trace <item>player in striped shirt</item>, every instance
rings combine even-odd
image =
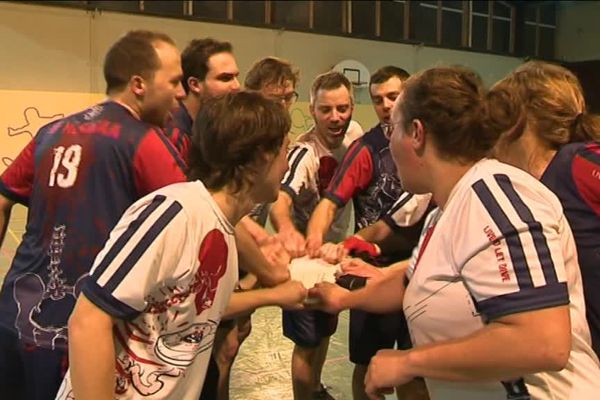
[[[591,334],[592,344],[597,356],[600,356],[600,262],[600,118],[587,112],[582,89],[576,76],[561,66],[540,62],[528,62],[495,85],[491,91],[495,102],[492,109],[501,111],[496,119],[498,124],[504,125],[506,133],[500,139],[495,153],[498,158],[531,173],[556,194],[560,200],[573,233],[578,254],[586,303],[586,315]]]
[[[114,228],[107,243],[96,259],[70,320],[69,352],[71,367],[57,398],[176,399],[197,399],[200,394],[219,319],[265,304],[296,305],[303,301],[306,290],[298,282],[290,282],[276,288],[232,295],[238,276],[236,243],[233,226],[258,202],[276,199],[280,180],[287,169],[286,151],[290,117],[279,105],[257,94],[241,92],[205,104],[195,125],[190,156],[189,182],[171,185],[148,195],[132,205]],[[223,154],[221,148],[235,148],[239,151]]]
[[[356,307],[383,313],[403,306],[415,348],[409,351],[382,350],[371,361],[366,379],[367,392],[374,400],[395,386],[418,376],[425,378],[432,400],[509,399],[593,399],[600,388],[600,367],[590,345],[581,280],[572,234],[557,197],[529,174],[517,168],[486,158],[501,132],[487,117],[489,104],[479,78],[471,71],[458,67],[437,67],[418,74],[407,80],[392,117],[394,128],[391,145],[403,185],[410,191],[417,193],[431,192],[438,207],[429,217],[408,272],[395,274],[351,293],[333,285],[322,285],[311,292],[323,299],[327,310]]]

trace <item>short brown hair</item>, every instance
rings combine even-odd
[[[221,53],[232,53],[233,49],[232,45],[228,42],[218,41],[212,38],[205,38],[203,39],[195,39],[191,41],[182,53],[182,67],[183,73],[182,84],[186,94],[189,92],[188,78],[194,77],[201,81],[205,80],[208,70],[208,61],[211,56]]]
[[[393,77],[397,77],[403,82],[407,80],[411,75],[405,70],[395,66],[389,65],[380,68],[372,75],[369,83],[369,87],[374,84],[378,84],[383,83],[387,81]]]
[[[277,154],[291,126],[290,117],[285,109],[278,104],[265,98],[257,92],[243,92],[231,93],[219,98],[209,99],[203,106],[198,114],[193,127],[192,144],[189,155],[188,179],[193,180],[200,179],[209,190],[219,190],[230,184],[236,192],[253,183],[256,164],[267,154]]]
[[[499,134],[486,126],[487,107],[485,100],[485,91],[480,77],[473,71],[463,67],[453,67],[438,67],[429,69],[412,76],[404,84],[402,101],[398,105],[403,117],[404,123],[407,130],[413,120],[418,119],[432,136],[441,157],[467,162],[475,161],[484,157],[494,145]]]
[[[523,132],[526,126],[531,127],[538,138],[542,139],[550,148],[557,149],[566,143],[600,139],[600,118],[587,112],[582,88],[580,82],[572,72],[561,66],[539,61],[533,61],[524,64],[496,84],[490,91],[490,100],[491,120],[503,133],[512,132],[511,136],[518,138]]]
[[[266,57],[255,62],[247,74],[245,80],[244,85],[246,89],[254,90],[258,91],[269,85],[283,85],[289,80],[295,88],[299,78],[299,72],[297,69],[293,68],[291,63],[285,60],[275,57]]]
[[[340,72],[334,71],[330,71],[325,73],[318,75],[313,82],[311,87],[310,96],[310,100],[311,104],[313,103],[319,90],[334,90],[342,86],[346,87],[353,102],[353,96],[352,85],[348,78]]]
[[[106,93],[108,94],[123,90],[133,75],[138,75],[146,79],[152,79],[155,71],[161,67],[160,62],[154,46],[158,42],[165,42],[175,47],[174,41],[167,35],[163,33],[143,30],[135,30],[127,33],[115,42],[108,51],[105,57],[103,69],[106,85]]]

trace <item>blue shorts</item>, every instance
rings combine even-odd
[[[3,399],[10,399],[45,400],[54,399],[56,395],[68,368],[68,359],[67,350],[54,350],[37,347],[33,344],[20,341],[14,332],[0,325],[0,386]]]
[[[393,349],[397,343],[399,349],[408,349],[412,347],[409,333],[403,312],[396,312],[388,314],[374,314],[359,310],[350,310],[349,348],[350,360],[353,364],[368,365],[372,357],[381,349]]]
[[[301,347],[310,348],[316,347],[321,343],[322,339],[326,338],[334,334],[337,328],[338,320],[338,316],[314,310],[305,310],[301,311],[282,311],[283,334],[297,345]]]

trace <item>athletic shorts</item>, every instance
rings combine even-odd
[[[368,365],[372,357],[381,349],[393,349],[397,343],[399,349],[408,349],[412,347],[409,333],[403,312],[396,312],[388,314],[374,314],[359,310],[350,310],[349,348],[350,360],[353,364]]]
[[[54,350],[38,347],[33,344],[20,341],[15,333],[10,330],[0,326],[0,391],[2,399],[16,399],[41,400],[54,399],[59,389],[63,379],[68,369],[68,359],[67,350]]]
[[[315,310],[304,310],[300,311],[282,311],[283,334],[297,345],[306,348],[313,348],[318,346],[322,340],[334,334],[337,328],[338,320],[338,316]]]

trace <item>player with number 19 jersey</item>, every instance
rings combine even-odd
[[[4,282],[0,296],[0,325],[15,331],[20,339],[35,346],[52,349],[67,349],[67,322],[83,283],[95,259],[121,215],[136,200],[157,189],[172,183],[185,181],[184,164],[169,141],[159,129],[136,118],[128,108],[114,101],[108,101],[44,126],[0,178],[0,193],[6,197],[29,207],[26,230]]]

